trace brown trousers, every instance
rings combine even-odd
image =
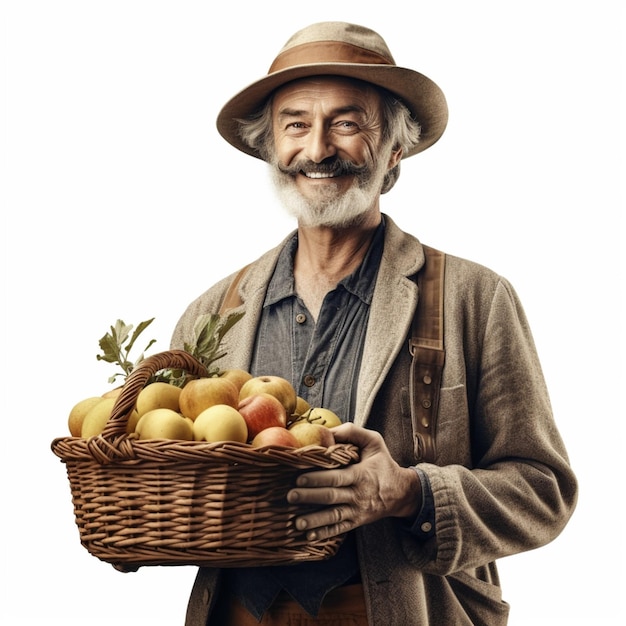
[[[282,626],[368,626],[362,584],[357,584],[340,587],[329,592],[325,598],[319,613],[317,617],[312,617],[295,601],[286,593],[281,593],[259,623],[234,597],[230,596],[217,603],[216,614],[211,616],[209,623],[224,626]]]

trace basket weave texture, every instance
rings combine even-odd
[[[206,376],[206,368],[185,351],[173,350],[147,357],[130,374],[116,402],[106,427],[101,435],[87,439],[72,437],[57,438],[51,443],[52,450],[66,465],[81,544],[93,555],[123,570],[130,570],[149,565],[189,565],[223,567],[273,565],[325,559],[335,554],[343,536],[310,542],[295,526],[295,517],[310,509],[287,504],[286,495],[300,473],[311,470],[340,468],[359,460],[358,449],[350,444],[338,444],[327,448],[312,446],[298,449],[273,447],[255,448],[248,444],[229,442],[214,443],[172,440],[139,440],[125,433],[128,419],[135,407],[138,394],[154,374],[165,368],[182,369],[195,376]]]

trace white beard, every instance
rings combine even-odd
[[[276,164],[271,164],[271,175],[275,190],[281,202],[289,214],[296,218],[300,225],[308,227],[320,227],[345,228],[358,223],[375,205],[381,191],[386,170],[383,162],[379,161],[374,170],[364,184],[360,185],[356,179],[350,188],[344,192],[339,193],[337,185],[329,184],[319,188],[315,198],[306,198],[298,189],[293,176],[280,171]]]

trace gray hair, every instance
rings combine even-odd
[[[391,145],[394,150],[401,149],[405,154],[419,142],[421,129],[419,123],[413,118],[409,109],[395,96],[387,90],[380,88],[382,103],[383,130],[382,139],[384,145]],[[272,110],[272,97],[270,97],[259,111],[248,118],[236,120],[239,124],[239,133],[243,141],[265,161],[271,161],[273,153]],[[381,192],[386,193],[394,186],[400,175],[400,160],[397,165],[386,173]]]

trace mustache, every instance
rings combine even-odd
[[[299,160],[287,166],[277,162],[277,167],[282,173],[294,176],[301,173],[307,174],[314,173],[321,173],[335,176],[348,175],[362,176],[371,170],[367,164],[358,165],[349,160],[343,159],[336,157],[330,157],[318,163],[305,159]]]

